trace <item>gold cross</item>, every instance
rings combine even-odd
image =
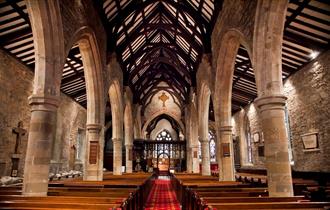
[[[160,97],[159,95],[159,99],[163,102],[163,107],[165,107],[165,103],[169,98],[165,93],[164,91]]]

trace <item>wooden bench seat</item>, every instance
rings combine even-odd
[[[268,189],[263,185],[257,184],[256,186],[253,182],[261,183],[262,182],[266,183],[266,176],[262,174],[258,174],[254,177],[249,174],[240,174],[245,177],[239,179],[247,183],[237,182],[220,182],[215,179],[211,179],[207,177],[194,179],[196,176],[189,178],[183,175],[175,176],[174,179],[173,184],[184,209],[231,209],[229,210],[238,209],[322,209],[330,207],[330,203],[318,202],[310,202],[310,200],[303,196],[285,197],[268,197]],[[303,180],[298,180],[297,184],[304,184]]]
[[[315,209],[324,210],[325,206],[329,206],[329,203],[319,202],[308,202],[310,203],[302,202],[274,202],[256,203],[250,202],[252,203],[220,203],[222,204],[216,203],[209,203],[209,209],[225,210],[242,209],[251,209],[249,210],[256,209]]]
[[[252,191],[250,192],[198,192],[198,195],[201,197],[235,197],[257,197],[268,196],[268,192],[256,192]]]
[[[32,197],[21,195],[22,191],[22,186],[0,187],[0,209],[4,209],[41,210],[51,209],[58,210],[74,210],[89,210],[87,209],[95,210],[110,209],[122,207],[122,209],[135,209],[143,203],[146,199],[145,190],[150,183],[149,174],[115,176],[107,174],[105,181],[84,181],[80,178],[68,180],[49,181],[48,196]]]
[[[266,188],[253,188],[243,187],[245,188],[239,187],[217,187],[209,188],[211,187],[206,188],[202,187],[194,188],[194,190],[197,192],[210,192],[208,191],[217,192],[226,192],[224,191],[233,192],[266,192],[269,190]]]
[[[72,203],[64,203],[56,201],[57,202],[50,202],[52,201],[46,202],[42,202],[38,201],[38,202],[34,201],[20,200],[16,200],[12,201],[0,201],[0,209],[2,209],[2,207],[17,207],[15,208],[19,209],[22,207],[26,207],[35,208],[35,207],[42,208],[46,208],[50,209],[55,208],[79,209],[98,210],[108,210],[109,208],[113,208],[120,207],[120,205],[116,203],[105,203],[107,204],[101,203],[102,204],[96,203],[78,203],[80,202],[75,203],[71,202]]]
[[[94,203],[116,203],[120,204],[125,201],[127,197],[90,197],[80,196],[82,197],[76,196],[64,196],[66,197],[61,196],[57,196],[37,197],[26,196],[8,195],[3,195],[5,196],[0,196],[0,201],[8,201],[19,200],[34,201],[43,202],[54,201],[67,203],[70,202],[90,203],[96,202]]]
[[[53,192],[48,192],[48,196],[77,196],[94,197],[100,197],[109,196],[107,197],[116,196],[124,196],[128,197],[129,195],[129,193],[127,192],[123,192],[119,191],[115,192],[81,192],[77,191],[69,192],[61,192],[55,191]]]
[[[269,202],[306,202],[310,201],[308,200],[303,196],[296,196],[292,197],[204,197],[201,199],[207,203],[250,203]]]

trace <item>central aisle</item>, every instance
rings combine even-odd
[[[159,177],[159,179],[156,179],[153,186],[151,190],[147,201],[145,210],[180,210],[180,205],[178,201],[174,190],[172,189],[171,182],[169,179],[164,179],[166,178]]]

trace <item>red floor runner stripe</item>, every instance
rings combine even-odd
[[[172,189],[170,180],[155,180],[154,184],[152,188],[147,201],[145,210],[180,210],[180,205],[176,197],[176,195],[173,189]]]

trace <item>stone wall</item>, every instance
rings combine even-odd
[[[329,108],[330,100],[330,50],[321,55],[313,62],[309,64],[288,78],[284,83],[284,94],[288,97],[287,104],[287,108],[289,116],[294,165],[291,167],[296,171],[323,171],[330,172],[330,112]],[[235,135],[239,135],[241,141],[245,141],[244,129],[239,129],[244,125],[242,113],[247,115],[250,125],[250,132],[252,135],[257,132],[261,132],[261,124],[254,104],[252,103],[246,107],[241,112],[237,112],[233,117],[234,131]],[[318,134],[318,148],[307,152],[304,148],[301,135],[315,132]],[[252,143],[253,153],[253,167],[264,168],[264,157],[258,157],[258,146],[263,145],[262,140],[258,143]]]
[[[20,177],[23,173],[24,165],[24,160],[26,151],[30,118],[30,107],[28,104],[28,97],[32,94],[33,78],[33,72],[24,65],[20,63],[15,59],[0,49],[0,135],[0,176],[6,175],[10,175],[12,166],[11,157],[15,150],[16,136],[12,131],[13,128],[17,127],[19,121],[23,121],[23,128],[27,131],[21,140],[18,151],[20,153],[20,157],[18,174]],[[72,152],[74,149],[77,137],[78,128],[84,129],[86,124],[86,109],[82,107],[67,96],[62,93],[58,116],[58,125],[55,145],[59,146],[56,151],[53,157],[57,155],[66,164],[65,167],[70,166],[70,157],[72,163]]]

